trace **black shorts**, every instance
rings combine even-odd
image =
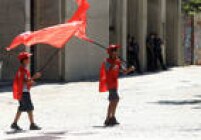
[[[19,106],[18,111],[23,112],[27,112],[35,110],[34,109],[34,107],[31,100],[30,93],[28,92],[23,92],[23,94],[21,100],[19,102]]]
[[[119,96],[117,90],[118,89],[112,89],[110,90],[109,91],[109,101],[119,100]]]

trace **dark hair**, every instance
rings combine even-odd
[[[129,33],[127,36],[127,38],[128,40],[131,36]]]
[[[20,61],[21,64],[23,64],[24,60],[27,60],[28,58],[28,57],[21,60]]]
[[[118,50],[117,48],[113,48],[112,50],[111,48],[111,52],[114,52]]]

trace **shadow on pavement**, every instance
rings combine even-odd
[[[184,100],[180,101],[174,100],[163,100],[156,102],[157,104],[164,105],[179,105],[177,106],[182,105],[192,105],[201,104],[201,100],[195,100],[197,99],[193,100]]]
[[[0,86],[0,94],[4,92],[12,92],[12,86]]]
[[[56,140],[61,139],[61,138],[53,136],[33,136],[31,137],[26,137],[20,138],[6,139],[9,140]]]
[[[197,129],[184,129],[181,131],[192,132],[200,132],[201,130],[200,128],[195,128]]]
[[[196,98],[201,98],[201,95],[195,95]]]
[[[157,75],[161,73],[172,71],[172,70],[173,69],[169,68],[166,70],[160,70],[152,72],[144,72],[140,74],[136,72],[126,75],[122,74],[120,76],[121,79],[128,78],[137,77],[146,76],[153,75]]]

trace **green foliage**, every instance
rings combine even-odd
[[[196,13],[200,13],[201,11],[201,0],[183,0],[182,5],[182,9],[186,14],[191,15],[195,15]]]

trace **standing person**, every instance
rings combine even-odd
[[[147,68],[148,66],[148,71],[155,71],[154,64],[155,59],[154,61],[155,57],[154,52],[155,42],[154,44],[155,35],[153,33],[149,33],[151,34],[147,37],[146,43],[147,49],[147,66],[148,64]]]
[[[134,67],[127,69],[126,68],[122,66],[120,59],[118,57],[118,49],[121,47],[117,45],[110,45],[107,51],[109,55],[109,58],[108,58],[103,62],[100,73],[100,81],[99,90],[100,92],[104,92],[109,91],[109,105],[106,119],[104,124],[106,125],[104,126],[113,126],[117,124],[119,124],[115,116],[117,106],[119,101],[118,88],[118,77],[121,69],[124,74],[127,74],[134,70]]]
[[[163,70],[167,70],[167,68],[165,64],[164,64],[162,52],[162,48],[163,42],[162,40],[158,35],[157,33],[155,36],[155,42],[154,40],[155,44],[154,50],[155,58],[154,63],[156,71],[158,68],[158,61],[159,61],[161,66]]]
[[[131,39],[130,46],[132,49],[131,48],[132,52],[131,52],[133,57],[132,58],[132,65],[134,65],[136,69],[136,70],[140,75],[142,73],[139,60],[139,48],[140,50],[138,42],[136,41],[135,37],[132,37]]]
[[[127,61],[129,66],[132,65],[132,49],[130,45],[131,45],[131,37],[129,34],[127,37]]]
[[[22,130],[17,124],[22,112],[27,112],[28,114],[29,119],[30,123],[30,130],[40,130],[41,128],[34,123],[34,118],[33,113],[34,107],[31,100],[30,91],[31,87],[34,83],[34,79],[35,80],[41,77],[41,75],[40,73],[36,73],[32,78],[29,71],[27,68],[30,63],[30,58],[32,54],[31,54],[27,52],[21,52],[18,56],[18,58],[21,64],[16,74],[13,84],[13,98],[19,101],[19,105],[14,121],[11,126],[11,129],[18,131]]]

